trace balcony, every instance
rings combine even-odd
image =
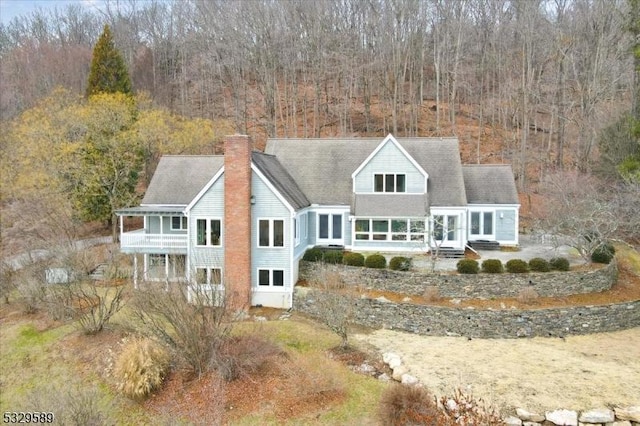
[[[154,234],[146,233],[144,229],[128,232],[122,232],[120,235],[120,241],[121,251],[125,253],[156,253],[179,254],[186,254],[188,242],[187,234]]]

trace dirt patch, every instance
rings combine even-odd
[[[640,327],[624,331],[562,338],[502,339],[471,339],[455,337],[434,337],[420,336],[388,330],[379,330],[367,335],[363,334],[352,336],[352,341],[371,345],[381,352],[396,352],[412,373],[437,396],[452,395],[456,387],[482,398],[504,414],[513,414],[516,407],[540,411],[562,408],[571,409],[586,409],[616,405],[640,405],[640,355]]]

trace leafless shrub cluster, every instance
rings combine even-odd
[[[422,296],[426,301],[431,302],[439,301],[441,298],[439,291],[439,288],[436,286],[426,286],[424,289]]]
[[[440,398],[440,403],[450,420],[453,420],[452,424],[459,425],[474,426],[497,425],[503,425],[504,422],[498,412],[481,398],[476,398],[472,395],[466,393],[459,389],[457,389],[452,397],[445,396]]]
[[[338,273],[330,271],[326,265],[323,265],[319,271],[315,280],[311,285],[314,290],[314,303],[315,315],[320,321],[341,338],[340,346],[344,348],[348,346],[348,341],[349,323],[353,317],[356,300],[357,300],[353,289],[348,289]]]
[[[198,286],[166,289],[153,283],[144,283],[141,290],[135,293],[133,300],[133,314],[143,332],[153,335],[169,347],[183,366],[199,377],[216,365],[213,360],[218,359],[222,346],[232,330],[233,320],[226,305],[225,297],[222,292],[206,290]]]
[[[517,299],[520,303],[529,304],[531,304],[538,300],[539,296],[539,295],[535,290],[534,288],[530,287],[526,287],[522,289],[521,289],[518,294]]]
[[[114,423],[110,416],[110,404],[104,401],[96,387],[85,387],[77,383],[73,383],[65,389],[40,388],[33,391],[27,396],[28,406],[24,411],[55,412],[55,424],[75,426],[100,426]]]
[[[287,357],[286,353],[279,347],[275,344],[257,335],[242,335],[227,338],[221,346],[219,353],[215,354],[214,359],[212,360],[214,367],[225,381],[231,381],[239,378],[253,375],[269,365],[275,359]]]
[[[395,384],[386,389],[382,396],[378,410],[378,415],[382,424],[394,426],[416,425],[439,426],[444,426],[456,424],[447,417],[443,411],[438,408],[436,399],[423,387]]]

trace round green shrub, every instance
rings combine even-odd
[[[462,259],[457,262],[457,269],[458,273],[465,274],[477,274],[479,271],[479,265],[477,261],[473,259]]]
[[[339,264],[343,263],[343,254],[342,250],[324,250],[322,259],[324,263],[335,264]]]
[[[482,262],[481,267],[482,272],[487,273],[503,273],[504,271],[504,267],[502,263],[499,259],[487,259]]]
[[[364,266],[365,260],[365,256],[360,253],[349,252],[344,254],[343,258],[343,262],[345,265],[354,266]]]
[[[563,257],[553,257],[549,262],[550,266],[553,270],[562,271],[569,271],[570,268],[570,264],[569,260]]]
[[[527,262],[523,260],[519,259],[512,259],[506,262],[506,270],[510,273],[525,273],[529,270]]]
[[[383,269],[386,268],[386,259],[383,255],[379,254],[373,254],[366,257],[365,262],[365,266],[369,268]]]
[[[307,261],[316,262],[322,260],[323,256],[323,252],[320,248],[316,247],[307,250],[303,256],[303,260]]]
[[[389,268],[393,270],[404,271],[408,271],[411,269],[412,263],[412,259],[406,257],[398,256],[392,258],[389,263]]]
[[[591,256],[591,260],[596,263],[609,264],[613,258],[615,254],[615,250],[614,246],[610,243],[606,242],[597,247],[594,251]]]
[[[539,258],[533,258],[529,260],[529,268],[531,271],[540,272],[548,272],[552,269],[549,263],[546,259],[541,258],[537,257]]]

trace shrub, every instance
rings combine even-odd
[[[396,384],[386,389],[382,395],[378,412],[381,424],[397,426],[406,425],[448,425],[455,424],[451,419],[446,416],[444,412],[438,409],[437,402],[428,392],[425,388],[421,387]]]
[[[487,273],[500,273],[504,272],[504,267],[502,263],[499,259],[487,259],[483,261],[481,266],[482,272]]]
[[[528,265],[526,261],[519,259],[512,259],[506,262],[506,270],[510,273],[524,273],[528,272]]]
[[[315,247],[307,250],[303,256],[303,260],[307,261],[316,262],[323,259],[323,250],[317,247]]]
[[[405,271],[409,271],[410,270],[412,265],[412,261],[410,258],[399,256],[392,258],[389,263],[389,268],[393,270]]]
[[[440,296],[439,289],[437,286],[425,286],[424,290],[422,295],[425,300],[429,302],[432,302],[440,300]]]
[[[550,266],[553,270],[564,271],[569,271],[570,267],[570,265],[569,260],[563,257],[553,257],[549,262]]]
[[[457,269],[458,273],[465,274],[477,274],[479,271],[479,266],[477,261],[473,259],[462,259],[457,262]]]
[[[326,263],[333,264],[341,264],[343,261],[343,252],[340,250],[324,250],[323,253],[322,261]]]
[[[517,300],[522,303],[527,304],[533,303],[533,302],[539,298],[539,294],[536,292],[534,288],[530,287],[526,287],[526,288],[521,289],[517,297]]]
[[[114,375],[118,381],[118,389],[128,397],[139,400],[144,398],[161,385],[168,370],[170,358],[167,352],[157,343],[147,338],[135,338],[126,343],[121,353],[116,360],[114,368]]]
[[[383,269],[386,268],[386,259],[383,255],[379,254],[373,254],[366,257],[365,262],[365,266],[369,268]]]
[[[529,260],[529,268],[531,271],[540,272],[549,272],[551,269],[549,262],[545,259],[537,257],[538,258],[533,258]]]
[[[364,266],[365,260],[365,256],[360,253],[349,252],[344,254],[343,258],[343,262],[345,265],[354,266]]]
[[[261,371],[272,361],[276,363],[287,361],[283,359],[277,359],[286,356],[286,352],[275,344],[257,335],[232,336],[224,341],[219,352],[213,361],[214,367],[226,381],[231,381],[243,377],[250,376]]]
[[[615,250],[614,246],[610,243],[606,242],[597,247],[593,252],[591,256],[591,259],[593,262],[606,264],[610,263],[613,258],[615,254]]]

